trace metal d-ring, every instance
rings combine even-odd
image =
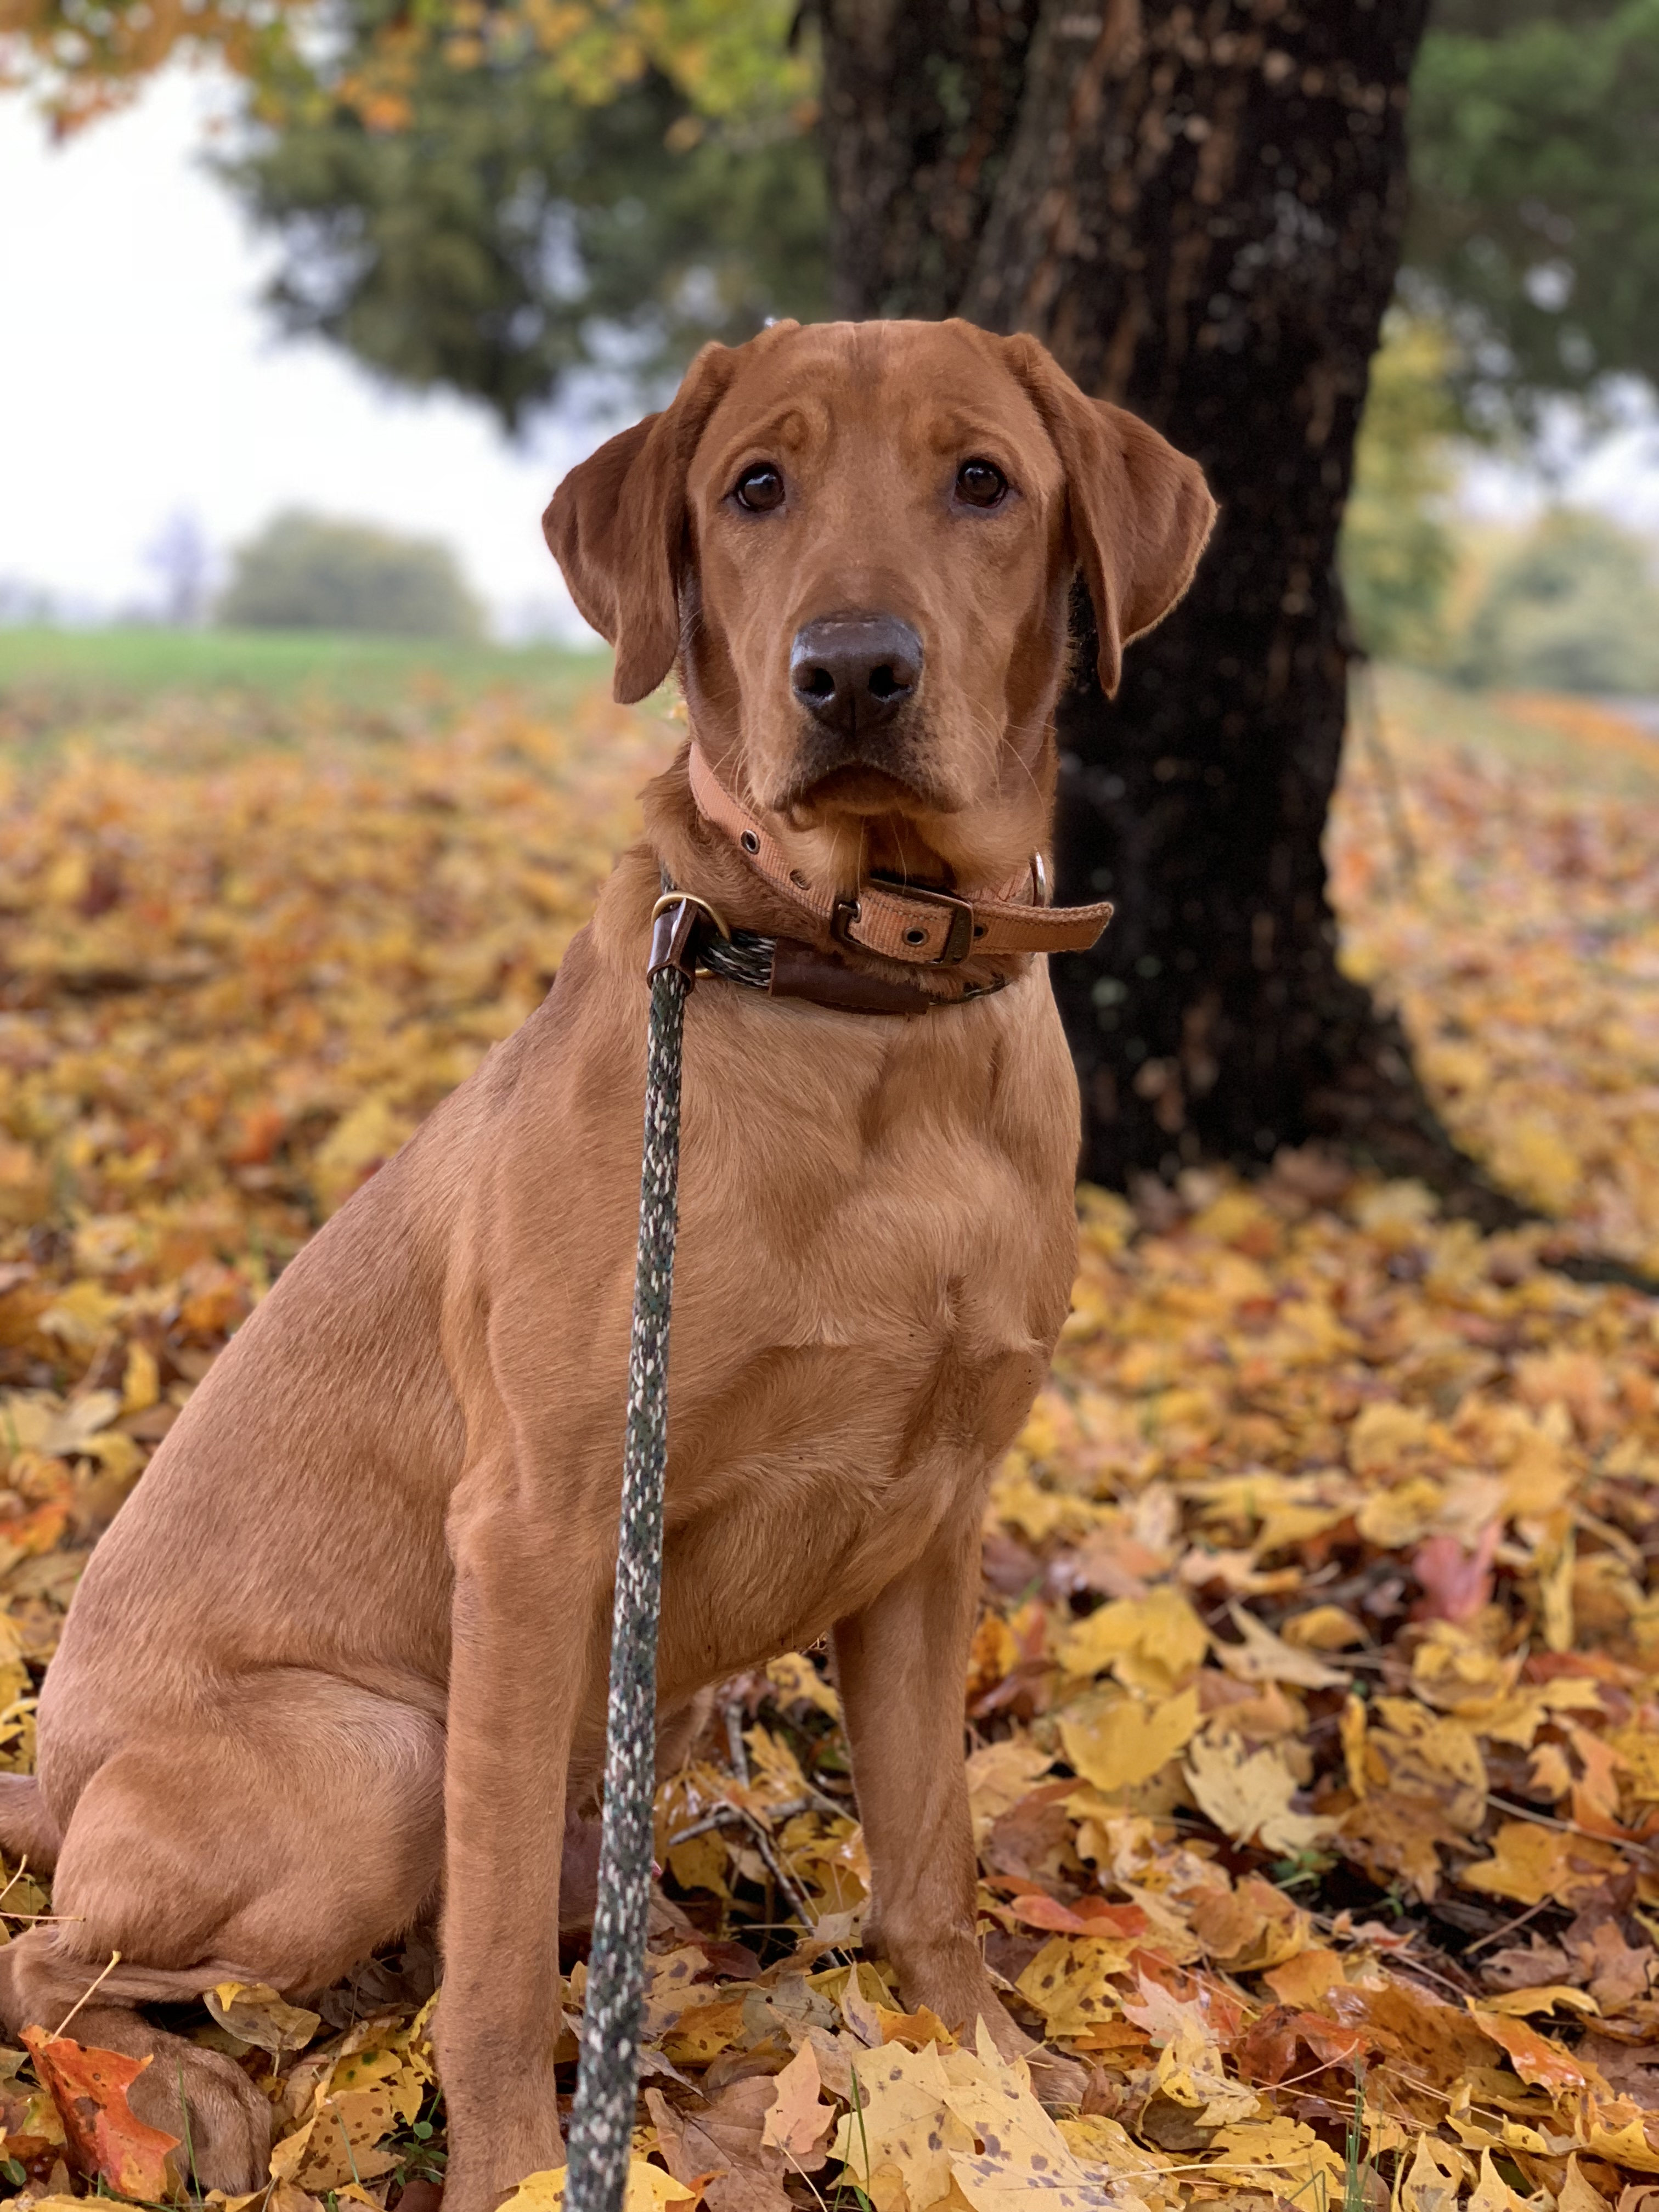
[[[653,922],[665,912],[676,906],[690,905],[700,910],[715,927],[721,938],[729,942],[732,937],[732,930],[716,908],[706,899],[683,890],[665,891],[654,902],[650,919]]]

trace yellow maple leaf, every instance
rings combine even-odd
[[[1146,2031],[1159,2048],[1153,2081],[1172,2100],[1200,2110],[1199,2125],[1214,2127],[1255,2117],[1261,2102],[1258,2091],[1226,2075],[1216,2034],[1202,1997],[1179,1997],[1141,1972],[1139,1996],[1123,2000],[1124,2016]]]
[[[951,2152],[974,2150],[974,2139],[969,2129],[946,2110],[947,2081],[939,2045],[930,2042],[914,2052],[899,2044],[881,2046],[854,2062],[852,2109],[842,2117],[830,2154],[848,2167],[849,2179],[867,2189],[878,2168],[893,2166],[912,2208],[925,2208],[936,2203],[951,2187]]]
[[[1078,2037],[1101,2021],[1119,2014],[1121,1996],[1108,1978],[1124,1968],[1135,1948],[1135,1941],[1068,1935],[1053,1936],[1024,1968],[1016,1984],[1021,1995],[1043,2016],[1050,2037]]]
[[[1198,1690],[1194,1686],[1153,1705],[1130,1693],[1115,1697],[1108,1694],[1079,1701],[1059,1716],[1060,1734],[1067,1761],[1085,1780],[1103,1791],[1122,1790],[1148,1779],[1187,1745],[1200,1723]]]
[[[1482,1999],[1482,2009],[1510,2015],[1525,2015],[1553,2010],[1557,2005],[1588,2014],[1598,2014],[1601,2008],[1594,1996],[1589,1991],[1565,1984],[1547,1984],[1499,1993]]]
[[[790,1652],[768,1662],[766,1674],[781,1706],[798,1702],[805,1702],[833,1720],[840,1719],[840,1702],[835,1689],[820,1675],[810,1659],[799,1652]]]
[[[1367,1642],[1366,1632],[1353,1615],[1342,1607],[1327,1602],[1293,1615],[1283,1623],[1283,1640],[1297,1648],[1317,1650],[1342,1650]]]
[[[1008,2212],[1023,2204],[1026,2212],[1128,2212],[1123,2197],[1103,2185],[1100,2175],[1079,2158],[1032,2092],[1025,2066],[1000,2057],[981,2020],[978,2024],[975,2048],[953,2051],[945,2057],[946,2112],[969,2136],[969,2148],[951,2153],[949,2164],[953,2187],[975,2212]]]
[[[1474,2171],[1470,2161],[1458,2148],[1437,2140],[1425,2131],[1419,2134],[1412,2165],[1398,2187],[1400,2212],[1456,2212],[1462,2183]]]
[[[1595,1839],[1523,1821],[1504,1821],[1495,1834],[1493,1856],[1465,1868],[1459,1879],[1464,1886],[1533,1906],[1550,1899],[1566,1905],[1595,1888],[1620,1865],[1617,1849]]]
[[[674,2180],[665,2171],[636,2156],[629,2164],[623,2212],[666,2212],[666,2208],[679,2202],[694,2202],[697,2192]],[[542,2170],[526,2178],[503,2204],[502,2212],[561,2212],[568,2168]]]
[[[1235,1601],[1229,1601],[1229,1613],[1243,1640],[1236,1645],[1217,1642],[1215,1655],[1227,1672],[1241,1680],[1318,1688],[1347,1686],[1351,1677],[1323,1663],[1309,1650],[1299,1649],[1276,1635]]]
[[[1221,2128],[1209,2146],[1214,2164],[1206,2169],[1218,2183],[1231,2179],[1242,2187],[1295,2204],[1317,2205],[1322,2195],[1328,2202],[1340,2200],[1344,2161],[1306,2124],[1282,2113],[1267,2119],[1236,2122]]]
[[[206,2008],[221,2026],[242,2042],[264,2050],[276,2057],[305,2048],[322,2023],[319,2014],[287,2003],[270,1984],[226,1981],[205,1994]]]
[[[1269,1743],[1251,1753],[1235,1735],[1224,1735],[1200,1739],[1189,1750],[1186,1769],[1188,1784],[1200,1808],[1227,1834],[1237,1840],[1259,1839],[1264,1849],[1291,1855],[1310,1848],[1334,1832],[1334,1821],[1292,1811],[1291,1802],[1297,1785],[1279,1747]]]
[[[1494,2169],[1492,2149],[1485,2148],[1482,2151],[1479,2181],[1468,2201],[1467,2212],[1528,2212],[1528,2202],[1513,2192]]]
[[[1060,1663],[1073,1675],[1089,1676],[1109,1670],[1126,1686],[1153,1697],[1168,1698],[1200,1665],[1211,1639],[1187,1599],[1176,1589],[1163,1584],[1140,1599],[1121,1599],[1103,1606],[1076,1625],[1060,1643]]]

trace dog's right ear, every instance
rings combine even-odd
[[[736,352],[712,343],[697,354],[671,405],[612,438],[562,480],[543,518],[544,534],[581,616],[616,648],[613,697],[630,704],[658,688],[673,666],[680,643],[679,586],[686,551],[686,483],[690,461],[703,429],[735,373]]]

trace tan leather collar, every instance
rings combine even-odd
[[[690,790],[701,815],[733,841],[775,891],[840,942],[878,957],[916,965],[952,967],[967,958],[1087,950],[1096,942],[1114,914],[1109,902],[1062,909],[1033,902],[1019,896],[1042,866],[988,896],[968,896],[912,886],[883,877],[866,878],[852,900],[839,900],[816,889],[795,869],[762,819],[726,791],[694,739],[689,758]]]

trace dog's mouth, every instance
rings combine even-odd
[[[779,799],[778,808],[797,829],[817,826],[832,816],[850,814],[864,817],[888,815],[918,820],[955,811],[955,804],[928,779],[903,763],[882,765],[857,758],[843,759],[826,767],[809,760],[797,764]]]

